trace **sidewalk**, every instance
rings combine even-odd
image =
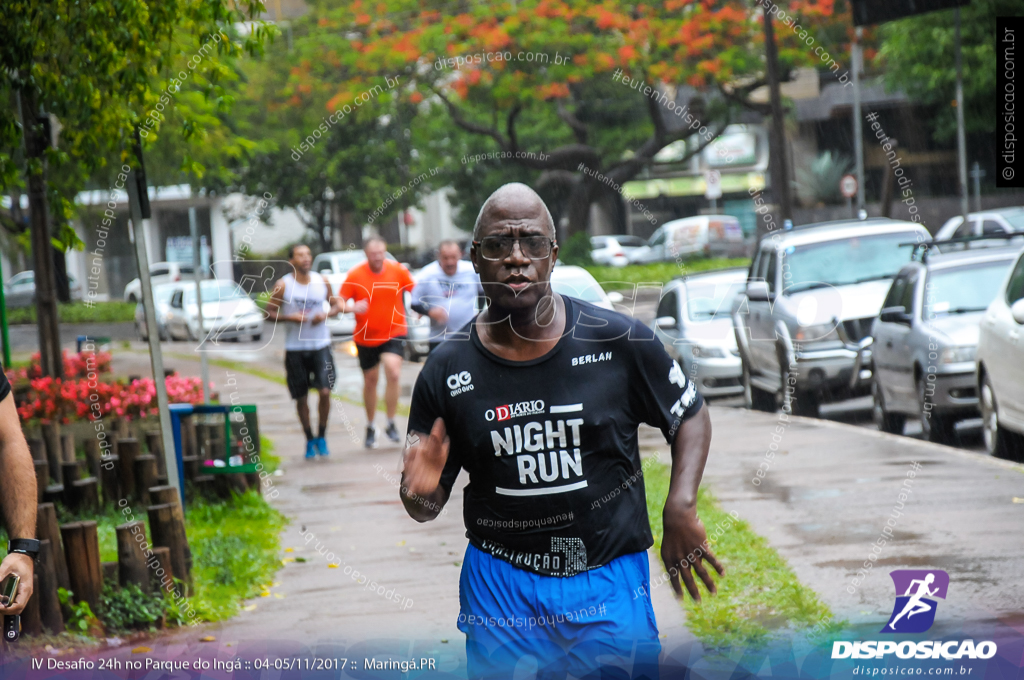
[[[442,516],[422,525],[408,517],[398,497],[398,468],[402,449],[383,438],[383,414],[377,413],[381,447],[370,452],[362,447],[365,417],[361,406],[334,399],[328,435],[331,458],[308,461],[303,460],[305,440],[285,386],[252,375],[210,366],[210,378],[225,403],[236,389],[242,402],[258,404],[261,432],[273,440],[285,475],[272,478],[280,494],[270,502],[292,521],[282,534],[283,558],[305,558],[307,562],[289,561],[280,569],[270,596],[249,602],[256,607],[224,622],[172,633],[160,642],[186,644],[213,634],[219,643],[286,638],[304,647],[322,643],[421,640],[416,655],[464,656],[464,636],[457,628],[460,569],[467,543],[462,515],[462,489],[469,479],[462,473]],[[654,590],[656,616],[667,648],[694,640],[684,626],[684,612],[667,587]],[[362,384],[356,359],[335,351],[338,374],[336,389],[348,398],[357,397]],[[114,369],[119,373],[148,373],[148,354],[115,352]],[[174,357],[164,363],[184,375],[199,375],[199,363]],[[408,403],[408,395],[421,365],[407,363],[403,369],[403,403]],[[372,592],[344,572],[348,566],[383,587],[384,595]],[[664,573],[656,554],[651,553],[652,579]],[[326,558],[332,551],[341,563],[341,568],[328,568]],[[399,416],[400,431],[405,432],[405,419]],[[310,401],[315,420],[315,398]],[[315,549],[319,540],[323,556]]]

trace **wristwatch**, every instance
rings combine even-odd
[[[19,553],[27,555],[34,560],[38,557],[40,542],[35,539],[11,539],[8,544],[8,553]]]

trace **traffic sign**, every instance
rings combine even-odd
[[[719,171],[715,170],[709,170],[704,173],[704,178],[706,187],[705,192],[705,198],[710,199],[716,199],[722,197],[721,180],[721,176]]]
[[[856,179],[853,175],[847,174],[842,177],[840,181],[840,191],[845,198],[852,198],[857,194],[858,184]]]

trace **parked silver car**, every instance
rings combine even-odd
[[[5,306],[10,309],[35,305],[35,294],[36,290],[34,270],[27,270],[12,276],[4,286]],[[82,300],[82,295],[81,287],[73,276],[68,275],[71,300]]]
[[[591,246],[591,258],[595,264],[620,267],[628,265],[631,261],[634,253],[639,249],[647,245],[647,241],[637,236],[617,234],[613,235],[592,236],[590,240]]]
[[[744,396],[747,407],[771,412],[780,406],[799,415],[816,416],[821,402],[861,396],[870,392],[871,371],[860,364],[861,349],[894,278],[913,252],[900,244],[931,241],[929,233],[920,224],[889,219],[874,219],[862,221],[841,221],[809,225],[786,231],[776,231],[760,241],[748,274],[748,284],[733,306],[732,318],[743,365]]]
[[[1024,252],[1018,258],[982,318],[977,353],[977,380],[983,424],[983,435],[986,448],[990,453],[1001,457],[1024,460]]]
[[[1015,247],[975,248],[945,254],[923,254],[921,259],[903,267],[893,282],[879,316],[872,325],[871,366],[873,377],[873,413],[876,424],[885,432],[902,433],[906,417],[920,420],[924,437],[934,442],[949,443],[954,439],[956,421],[978,416],[978,399],[975,380],[975,359],[982,316],[996,295],[1020,249]]]
[[[237,340],[245,336],[258,341],[262,335],[265,315],[234,281],[207,280],[201,282],[203,328],[199,328],[195,285],[182,285],[172,293],[166,327],[170,339],[186,339],[194,341],[208,337],[215,342],[228,339]]]
[[[194,282],[188,283],[169,283],[153,286],[153,294],[156,318],[158,329],[158,338],[162,341],[169,340],[166,325],[171,313],[170,305],[171,297],[178,288],[190,285],[194,287]],[[148,340],[148,332],[144,304],[140,301],[136,306],[134,317],[136,328],[143,342]]]
[[[741,361],[730,314],[734,300],[743,291],[747,277],[747,269],[729,269],[674,279],[666,285],[657,309],[654,330],[670,355],[679,362],[689,378],[705,397],[729,396],[743,393]]]
[[[150,280],[152,286],[194,279],[194,268],[192,264],[184,264],[176,262],[158,262],[150,264]],[[142,299],[141,286],[141,280],[137,277],[128,283],[124,290],[123,297],[125,302],[138,302]]]

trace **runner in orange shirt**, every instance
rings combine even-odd
[[[351,269],[340,289],[340,297],[344,300],[355,300],[356,330],[354,338],[364,379],[364,400],[367,419],[365,448],[376,448],[376,430],[374,423],[377,401],[377,388],[379,373],[379,364],[383,362],[386,376],[385,402],[388,422],[385,435],[393,442],[400,442],[401,438],[394,421],[399,393],[399,379],[403,356],[403,343],[407,332],[404,299],[404,293],[411,290],[416,284],[407,269],[398,263],[386,259],[386,242],[381,236],[373,236],[363,245],[367,261]]]

